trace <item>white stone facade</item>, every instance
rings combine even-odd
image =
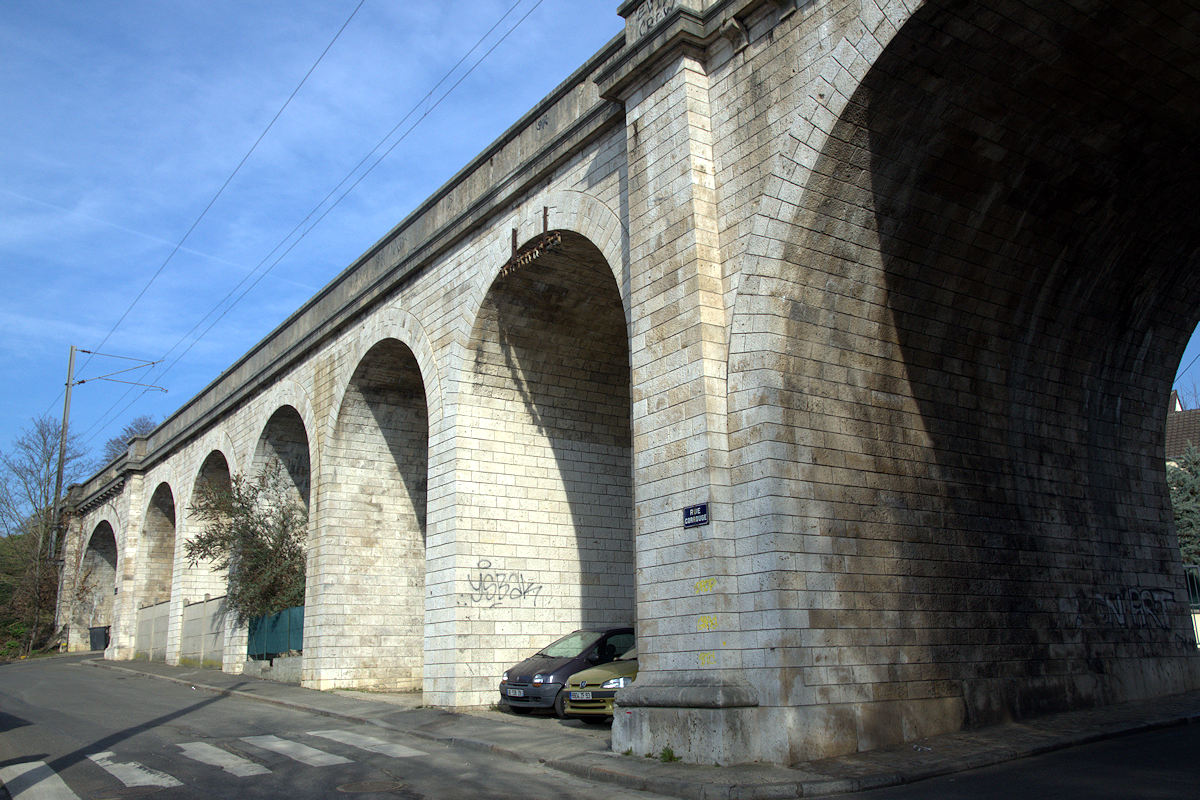
[[[110,658],[133,657],[138,607],[171,600],[167,660],[179,660],[183,605],[223,594],[223,578],[182,557],[197,524],[187,510],[197,486],[281,459],[310,515],[303,683],[314,688],[421,688],[432,706],[494,703],[499,673],[558,635],[587,624],[634,623],[642,672],[617,709],[613,748],[656,753],[665,744],[693,762],[791,761],[864,749],[998,719],[1198,687],[1200,675],[1161,477],[1161,409],[1200,300],[1182,195],[1155,159],[1184,147],[1172,137],[1200,122],[1200,89],[1190,65],[1200,34],[1189,2],[1169,2],[1161,25],[1097,3],[925,3],[914,0],[628,0],[627,30],[263,342],[107,471],[75,490],[62,614],[78,647],[80,625],[111,620]],[[105,564],[107,536],[116,544],[111,607],[81,585],[86,563]],[[1116,76],[1140,70],[1149,45],[1157,48],[1155,91],[1133,96]],[[241,669],[237,630],[223,647],[226,670]],[[684,528],[684,508],[706,504],[708,524]],[[1129,141],[1145,164],[1130,169]]]

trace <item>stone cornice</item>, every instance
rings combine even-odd
[[[617,11],[627,20],[626,45],[619,56],[611,61],[597,75],[596,80],[602,97],[622,103],[636,87],[652,77],[665,65],[684,54],[702,60],[713,43],[728,38],[736,52],[748,44],[748,21],[762,14],[777,11],[776,22],[785,20],[801,7],[810,4],[813,0],[717,0],[701,12],[686,0],[628,0]],[[663,4],[652,25],[642,31],[636,13],[649,4]]]
[[[319,345],[383,301],[390,292],[419,273],[476,230],[488,224],[494,215],[592,142],[624,123],[622,106],[595,96],[594,73],[624,47],[618,36],[593,57],[312,298],[152,432],[135,466],[146,470],[217,423],[249,397],[261,391]],[[524,157],[516,158],[502,175],[489,177],[486,173],[509,152],[524,153],[528,147],[523,141],[546,119],[554,120],[551,135]],[[85,496],[91,496],[105,481],[105,474],[123,464],[122,458],[85,483]],[[444,204],[455,192],[471,197],[468,203],[448,214]]]
[[[126,482],[126,473],[122,472],[108,478],[109,480],[93,490],[87,495],[70,506],[72,512],[81,515],[88,513],[119,494],[123,489]],[[69,494],[65,504],[71,504],[71,498]]]

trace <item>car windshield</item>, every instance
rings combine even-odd
[[[631,648],[619,656],[617,660],[637,660],[637,650],[636,646]]]
[[[602,635],[602,631],[595,631],[579,630],[561,638],[540,651],[541,655],[554,658],[565,658],[578,656],[595,643]]]

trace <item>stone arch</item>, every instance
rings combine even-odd
[[[497,633],[497,646],[477,656],[488,665],[478,672],[489,676],[554,636],[581,626],[633,621],[634,600],[629,338],[620,290],[604,254],[585,237],[564,230],[561,245],[493,282],[473,324],[459,390],[458,444],[458,491],[459,613]]]
[[[138,544],[138,560],[135,590],[135,602],[138,608],[155,605],[170,598],[174,565],[176,530],[176,506],[174,494],[169,483],[162,481],[152,493],[144,518],[141,539]]]
[[[217,570],[211,562],[201,560],[193,565],[186,553],[186,544],[203,531],[203,523],[193,510],[198,498],[197,494],[205,483],[213,482],[220,486],[229,486],[234,470],[228,455],[233,452],[228,437],[223,435],[205,437],[196,450],[205,456],[190,477],[186,504],[181,515],[174,556],[176,567],[171,593],[171,604],[169,609],[166,658],[169,663],[178,663],[182,653],[185,607],[204,601],[225,596],[228,590],[228,570]]]
[[[504,233],[516,228],[518,241],[527,243],[543,231],[545,225],[552,230],[569,231],[586,239],[600,252],[611,271],[619,291],[627,329],[631,321],[630,310],[628,230],[617,213],[602,201],[584,192],[561,190],[539,195],[523,203],[499,229]],[[472,279],[470,293],[462,305],[464,329],[469,330],[494,282],[500,266],[511,258],[511,238],[502,234],[480,237],[482,244],[472,259],[479,267]],[[543,209],[549,209],[549,217],[543,220]]]
[[[90,534],[81,559],[79,579],[76,584],[76,613],[77,623],[82,629],[109,627],[113,625],[115,613],[115,599],[118,571],[118,549],[116,533],[111,522],[105,519],[97,523]]]
[[[189,460],[190,475],[184,476],[190,478],[190,484],[184,486],[180,493],[193,497],[197,485],[205,471],[206,463],[215,456],[224,461],[230,475],[237,473],[241,467],[238,460],[238,452],[229,434],[223,428],[211,431],[189,448],[192,456]]]
[[[424,328],[416,317],[402,308],[392,306],[373,313],[367,321],[361,324],[356,333],[338,359],[341,369],[335,384],[332,404],[324,422],[324,434],[327,440],[333,436],[346,392],[350,387],[353,375],[369,351],[382,341],[392,339],[404,345],[412,354],[420,371],[425,390],[431,429],[436,429],[442,420],[443,396],[443,385],[437,360]]]
[[[955,727],[1192,688],[1200,683],[1195,648],[1179,647],[1187,628],[1182,578],[1161,477],[1164,410],[1176,365],[1200,313],[1200,232],[1184,199],[1200,180],[1190,141],[1200,103],[1196,69],[1200,30],[1181,28],[1166,38],[1153,22],[1125,16],[1115,4],[1057,3],[1053,9],[1002,3],[925,3],[850,80],[826,135],[805,136],[805,122],[766,193],[785,202],[748,249],[730,341],[731,435],[739,483],[746,557],[780,563],[745,603],[770,611],[760,639],[779,662],[774,678],[753,679],[765,707],[806,706],[807,728],[849,731],[839,742],[822,735],[796,737],[784,759],[844,752]],[[1152,598],[1157,623],[1141,627],[1106,612],[1107,599]],[[797,712],[777,712],[778,724],[799,727]],[[836,686],[837,708],[821,703]],[[850,683],[838,677],[849,668],[861,677]]]
[[[256,472],[271,454],[277,444],[288,451],[287,455],[297,466],[305,464],[309,474],[308,483],[318,472],[320,451],[317,443],[318,421],[308,394],[294,381],[282,380],[275,384],[256,406],[260,411],[256,416],[253,428],[259,432],[257,437],[248,441],[249,449],[240,459],[248,475]],[[291,434],[296,440],[294,447],[288,447],[277,435],[282,435],[279,429],[271,426],[283,424],[286,418],[292,429]],[[309,509],[310,529],[315,509],[310,506],[316,497],[309,497],[304,501]],[[302,439],[305,444],[304,449],[298,446]],[[287,459],[283,458],[283,463],[287,466]],[[298,475],[292,480],[300,480]]]
[[[208,485],[223,489],[229,489],[235,472],[224,450],[214,449],[208,452],[198,467],[192,481],[192,489],[186,513],[186,528],[188,541],[204,531],[204,523],[192,509],[198,501],[200,492]],[[181,587],[185,602],[193,602],[226,594],[228,574],[223,570],[219,571],[206,564],[199,564],[190,570],[189,578]],[[186,563],[186,554],[181,546],[177,557]]]
[[[280,463],[296,500],[306,509],[310,511],[312,475],[312,445],[305,419],[295,406],[289,404],[277,407],[263,426],[250,461],[252,475],[273,462]]]
[[[337,392],[322,462],[321,505],[338,511],[319,520],[315,546],[310,561],[311,580],[307,596],[306,672],[321,686],[366,686],[408,689],[421,688],[425,610],[426,534],[429,448],[432,406],[427,379],[415,351],[399,338],[385,337],[374,341],[364,352],[361,346],[367,339],[360,335],[348,366],[352,371]],[[402,323],[414,324],[412,317],[395,315]],[[336,665],[337,678],[328,677]],[[379,333],[378,323],[369,330]]]
[[[784,254],[786,241],[777,234],[779,223],[795,216],[819,158],[829,143],[829,132],[823,120],[842,118],[850,99],[839,86],[859,86],[872,66],[881,50],[912,15],[909,6],[920,7],[924,0],[914,4],[891,4],[869,17],[863,16],[850,25],[838,43],[806,71],[814,76],[802,91],[803,95],[792,114],[795,121],[786,136],[780,137],[780,148],[771,173],[765,183],[744,251],[738,256],[739,268],[728,272],[733,277],[734,315],[745,319],[747,313],[754,313],[739,301],[741,284],[749,279],[749,296],[758,296],[756,276],[763,272],[770,273]],[[738,326],[731,324],[731,334]]]

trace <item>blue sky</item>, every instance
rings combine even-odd
[[[614,0],[364,0],[326,0],[122,0],[114,2],[7,0],[0,6],[0,231],[0,448],[6,448],[34,416],[60,417],[69,346],[165,363],[154,369],[116,377],[166,386],[168,394],[91,380],[74,388],[70,426],[96,452],[135,415],[166,416],[186,402],[370,246],[622,29]],[[204,336],[196,340],[240,282],[276,262],[272,251],[354,168],[413,108],[416,114],[387,141],[386,147],[427,111],[421,123]],[[170,255],[349,17],[349,23],[262,141],[176,253]],[[78,358],[84,380],[128,366],[130,362]],[[485,34],[483,44],[435,91],[434,87]],[[463,81],[434,108],[432,104],[462,77]]]
[[[168,394],[92,380],[74,389],[71,426],[95,452],[131,418],[146,413],[162,419],[188,400],[309,298],[622,29],[613,0],[366,0],[263,140],[173,257],[173,251],[353,11],[360,0],[120,0],[116,1],[6,0],[0,5],[0,231],[0,448],[6,448],[32,417],[60,417],[69,345],[165,363],[151,371],[120,376],[166,386]],[[230,311],[223,298],[276,261],[272,251],[412,109],[429,115]],[[432,96],[436,99],[492,46],[496,47],[435,109],[425,96],[498,21],[499,26]],[[79,359],[85,380],[125,366],[127,361]],[[1187,390],[1200,384],[1200,361],[1178,383]],[[1180,362],[1187,367],[1200,352],[1194,340]],[[528,13],[528,17],[502,42],[498,39]]]

